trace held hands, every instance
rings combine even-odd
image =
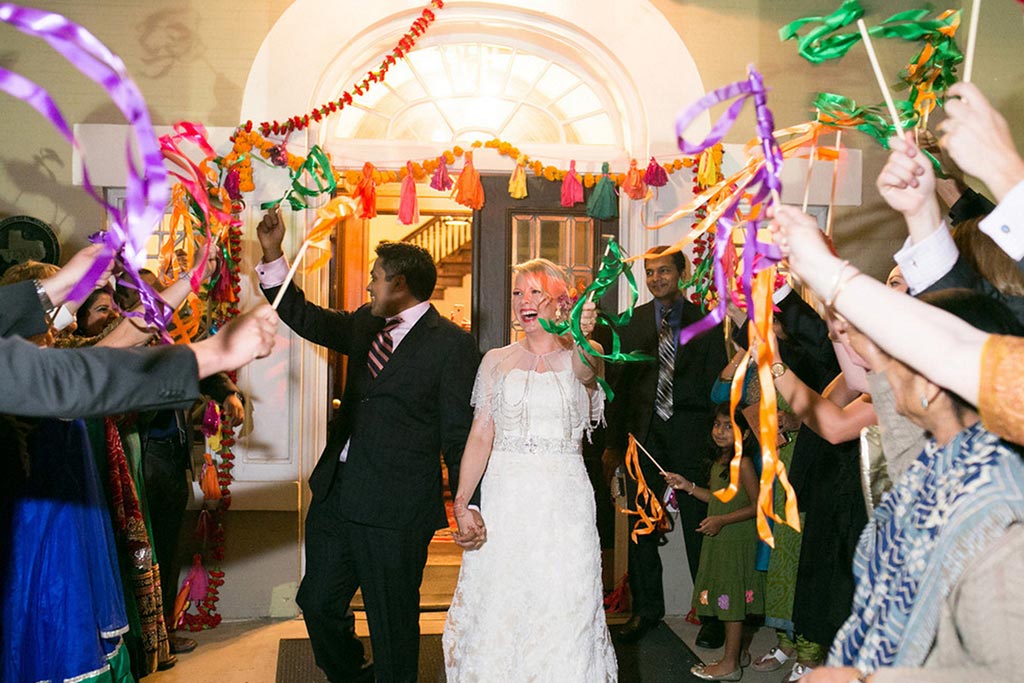
[[[263,251],[263,263],[269,263],[283,256],[282,244],[285,232],[284,222],[280,214],[280,205],[269,210],[263,217],[257,226],[257,236]]]
[[[1004,117],[994,109],[982,93],[974,84],[960,82],[949,88],[945,105],[946,118],[937,128],[941,135],[940,144],[963,171],[982,180],[1000,201],[1010,189],[1024,178],[1024,162],[1017,153],[1010,129]]]
[[[723,525],[721,516],[716,515],[705,518],[697,527],[697,532],[710,536],[714,536],[719,533]]]
[[[455,543],[466,550],[472,550],[479,549],[486,541],[486,527],[479,511],[469,509],[466,504],[457,502],[454,507],[454,512],[458,528],[454,536]]]

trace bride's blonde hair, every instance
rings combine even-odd
[[[525,280],[539,286],[539,289],[556,302],[562,297],[568,295],[569,281],[563,269],[548,259],[540,258],[535,258],[513,266],[512,271],[514,279],[519,276],[523,276]]]

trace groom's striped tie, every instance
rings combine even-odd
[[[655,409],[658,416],[664,420],[668,420],[673,414],[673,379],[675,364],[676,342],[674,332],[668,320],[667,311],[666,311],[659,328],[659,343],[658,348],[659,368]]]
[[[380,372],[388,361],[393,351],[393,343],[391,332],[396,327],[402,322],[402,318],[394,318],[387,321],[383,329],[377,334],[372,343],[369,352],[367,362],[371,377],[375,378]]]

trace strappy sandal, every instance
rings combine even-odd
[[[770,672],[775,671],[783,667],[786,663],[792,659],[793,655],[787,655],[780,647],[772,647],[769,651],[760,657],[751,664],[751,669],[760,672]]]

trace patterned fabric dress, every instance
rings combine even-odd
[[[699,566],[694,585],[692,604],[699,616],[713,616],[725,621],[741,621],[749,614],[764,614],[764,574],[755,570],[757,539],[755,519],[751,519],[723,526],[717,535],[705,537],[702,546]],[[742,485],[729,503],[723,503],[713,494],[708,505],[708,516],[727,514],[751,504]],[[728,486],[728,465],[717,461],[711,468],[709,488],[713,491]]]
[[[617,681],[617,666],[603,611],[600,550],[593,492],[581,455],[581,439],[603,416],[603,392],[589,391],[575,379],[571,366],[571,349],[535,356],[518,344],[488,352],[481,365],[474,390],[475,421],[494,421],[494,442],[481,489],[481,513],[487,526],[487,541],[480,549],[464,552],[459,579],[443,634],[447,682],[546,681],[562,683],[603,683]]]

